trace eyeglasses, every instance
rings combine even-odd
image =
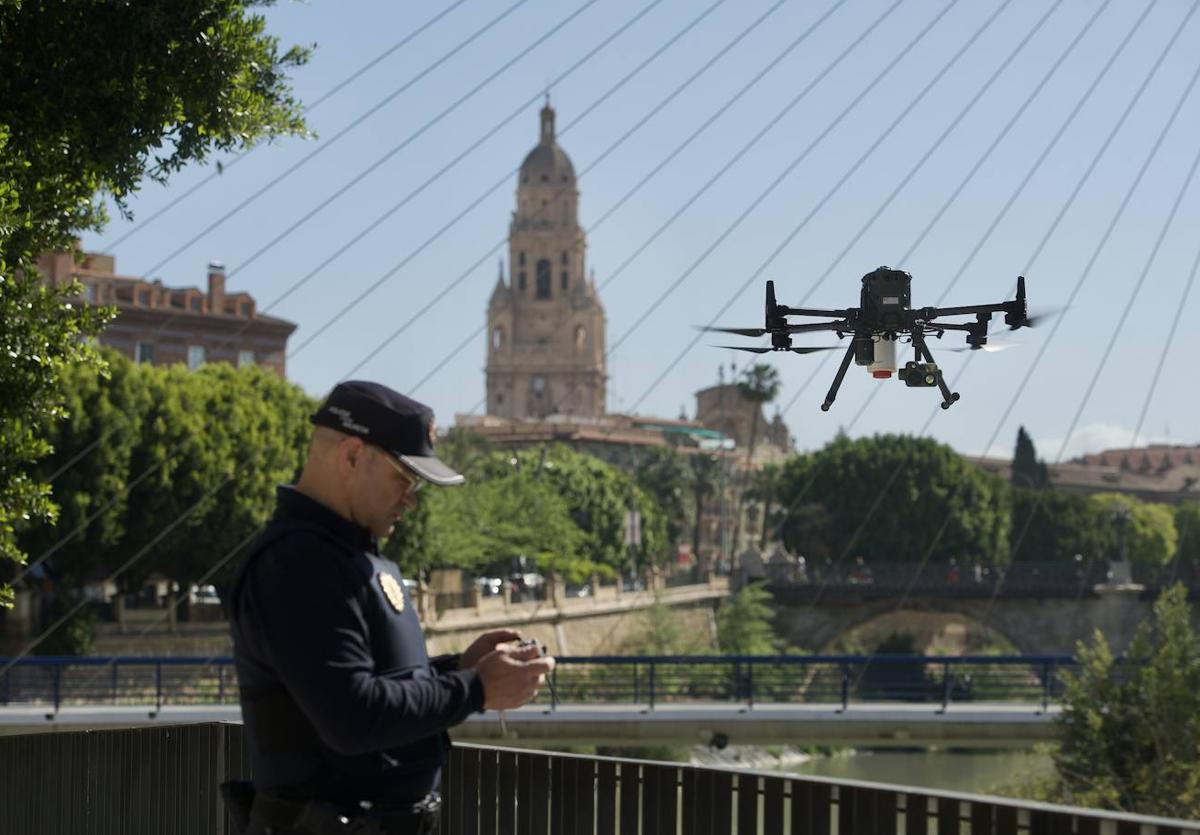
[[[383,458],[398,472],[406,478],[408,485],[404,495],[412,495],[420,491],[426,482],[409,469],[398,462],[388,453],[380,451],[378,454]]]

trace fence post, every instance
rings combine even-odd
[[[218,667],[218,704],[224,704],[225,700],[225,664],[219,662]]]
[[[161,662],[156,662],[155,669],[155,676],[156,694],[155,701],[156,711],[162,708],[162,666]]]
[[[951,699],[952,682],[950,665],[949,662],[943,662],[943,700],[941,710],[944,713],[947,709]]]
[[[652,660],[649,664],[648,677],[649,699],[649,709],[653,711],[655,704],[655,664]]]
[[[550,674],[551,711],[555,711],[557,707],[558,699],[557,667],[555,667]]]
[[[1042,713],[1048,713],[1049,702],[1050,698],[1050,690],[1052,685],[1051,678],[1051,674],[1052,662],[1047,661],[1043,663],[1043,696]]]
[[[112,665],[111,683],[112,693],[112,700],[115,706],[118,702],[118,687],[119,673],[118,669],[119,665],[115,660]]]
[[[755,686],[754,677],[754,663],[748,663],[747,666],[748,700],[748,709],[752,709],[754,705],[754,690]]]
[[[842,678],[841,683],[841,697],[842,705],[841,709],[844,713],[848,708],[849,690],[850,679],[849,670],[849,664],[844,661],[841,665]]]
[[[636,661],[633,665],[633,673],[634,677],[633,686],[633,700],[634,704],[640,703],[640,683],[639,666]]]
[[[56,714],[60,707],[61,691],[61,679],[62,667],[59,663],[54,666],[53,695],[54,710]]]

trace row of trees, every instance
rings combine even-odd
[[[1110,493],[1082,496],[1007,484],[970,463],[949,447],[930,440],[896,434],[854,439],[840,437],[818,451],[791,459],[774,478],[771,520],[788,548],[817,560],[859,555],[878,562],[944,561],[955,557],[997,566],[1013,559],[1033,562],[1071,560],[1078,553],[1089,559],[1126,559],[1143,566],[1163,566],[1177,556],[1189,565],[1200,561],[1200,503],[1184,503],[1176,507],[1140,501],[1125,494]]]
[[[160,573],[187,589],[247,540],[270,514],[277,485],[294,481],[303,463],[315,402],[298,387],[263,369],[211,364],[189,373],[183,366],[161,367],[134,364],[119,354],[105,351],[105,373],[84,365],[64,370],[66,418],[50,420],[39,431],[55,451],[39,462],[34,478],[52,483],[60,508],[56,525],[32,522],[21,532],[20,545],[36,559],[46,555],[54,576],[69,589],[120,571],[118,584],[128,592],[139,588],[151,573]],[[437,565],[482,569],[524,554],[545,571],[559,571],[575,582],[594,573],[612,575],[666,554],[666,517],[655,499],[627,474],[599,460],[560,446],[516,452],[498,451],[467,435],[452,433],[438,450],[469,477],[464,489],[425,491],[419,510],[404,519],[385,547],[411,573]],[[640,547],[627,547],[625,531],[627,512],[636,510],[641,520]]]

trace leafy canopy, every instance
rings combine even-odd
[[[1153,616],[1141,625],[1123,660],[1114,657],[1099,631],[1091,646],[1080,645],[1077,654],[1081,665],[1078,674],[1066,676],[1066,691],[1059,721],[1061,746],[1054,757],[1058,778],[1057,794],[1062,802],[1146,814],[1192,819],[1200,815],[1200,642],[1192,626],[1185,587],[1176,585],[1163,592],[1155,604]]]
[[[90,344],[112,313],[80,304],[72,287],[41,287],[33,264],[41,252],[72,249],[78,232],[102,227],[106,215],[98,197],[106,192],[126,214],[126,199],[146,177],[160,183],[189,163],[204,160],[214,152],[242,148],[261,138],[303,132],[300,110],[288,87],[285,73],[307,59],[305,49],[280,50],[277,40],[266,34],[263,16],[248,13],[244,0],[173,0],[169,3],[78,0],[8,0],[0,3],[0,318],[5,325],[0,333],[0,558],[20,562],[26,557],[15,541],[18,528],[55,519],[48,485],[31,475],[31,466],[50,451],[42,428],[66,415],[61,377],[67,367],[101,364]],[[0,605],[12,593],[0,584]]]

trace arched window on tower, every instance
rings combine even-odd
[[[568,272],[564,270],[561,274],[561,286],[562,290],[567,290],[569,283],[569,276]]]
[[[523,292],[526,290],[527,285],[526,272],[522,270],[518,275],[518,289]]]
[[[504,329],[500,326],[493,327],[492,338],[492,347],[496,350],[501,350],[504,346]]]
[[[549,259],[542,259],[538,261],[536,268],[536,298],[541,299],[549,299],[551,296],[551,265]]]
[[[561,258],[560,260],[562,265],[565,266],[568,264],[568,253],[565,251],[561,253]]]
[[[526,266],[526,257],[523,251],[519,253],[518,264],[522,267]]]
[[[575,347],[577,351],[582,351],[586,348],[587,340],[587,332],[585,326],[580,325],[575,328],[574,336],[575,340]]]

